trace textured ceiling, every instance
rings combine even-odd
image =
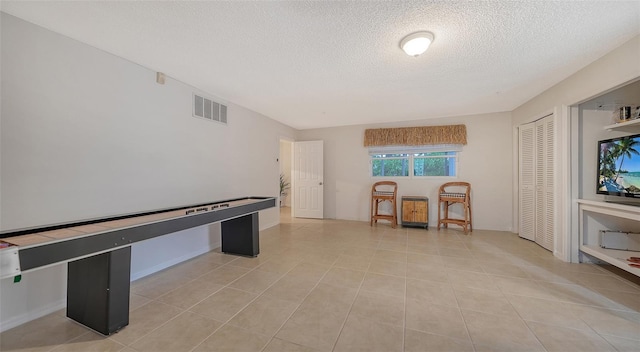
[[[194,86],[215,96],[243,106],[298,129],[411,120],[512,110],[640,33],[640,1],[382,1],[378,2],[302,1],[121,2],[1,1],[3,11],[119,56]],[[436,39],[427,52],[418,58],[409,57],[399,49],[399,41],[406,35],[419,30],[433,31]]]

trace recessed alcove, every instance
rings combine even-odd
[[[640,103],[640,80],[636,79],[622,86],[607,92],[572,107],[572,188],[572,199],[577,199],[577,210],[572,216],[573,222],[576,226],[578,234],[577,242],[574,246],[580,262],[592,261],[609,263],[640,277],[640,268],[629,267],[627,259],[632,256],[640,256],[640,252],[604,248],[600,246],[601,230],[610,230],[637,233],[640,241],[640,206],[624,204],[622,200],[611,202],[611,198],[596,193],[598,176],[598,141],[631,135],[640,133],[640,119],[621,122],[615,121],[614,112],[622,106],[631,106],[632,113]]]

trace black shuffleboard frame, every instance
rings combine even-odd
[[[44,266],[111,250],[130,245],[133,243],[196,227],[227,220],[257,212],[264,209],[275,207],[277,200],[273,197],[247,197],[158,211],[134,214],[117,218],[127,218],[214,204],[227,203],[240,200],[251,199],[260,201],[224,208],[219,208],[215,210],[194,213],[174,218],[159,220],[149,223],[140,224],[118,229],[108,230],[92,235],[44,243],[20,248],[20,265],[22,272]],[[30,229],[30,234],[50,230],[50,227],[35,229]],[[2,234],[5,237],[17,236],[24,233],[11,232]],[[69,224],[58,228],[79,226],[88,222]],[[94,221],[90,223],[114,220],[115,218]]]

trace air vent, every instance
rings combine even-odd
[[[193,105],[193,117],[203,118],[208,120],[215,121],[227,124],[227,106],[216,102],[210,99],[194,94]]]

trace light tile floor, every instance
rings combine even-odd
[[[109,337],[103,337],[67,319],[63,310],[1,333],[0,351],[385,351],[640,351],[640,288],[637,278],[612,273],[608,268],[596,265],[563,263],[539,246],[509,233],[477,230],[468,236],[453,228],[448,230],[392,228],[384,220],[372,228],[365,222],[323,220],[293,220],[285,216],[280,225],[261,232],[261,255],[257,258],[244,258],[211,252],[132,283],[130,325]]]

